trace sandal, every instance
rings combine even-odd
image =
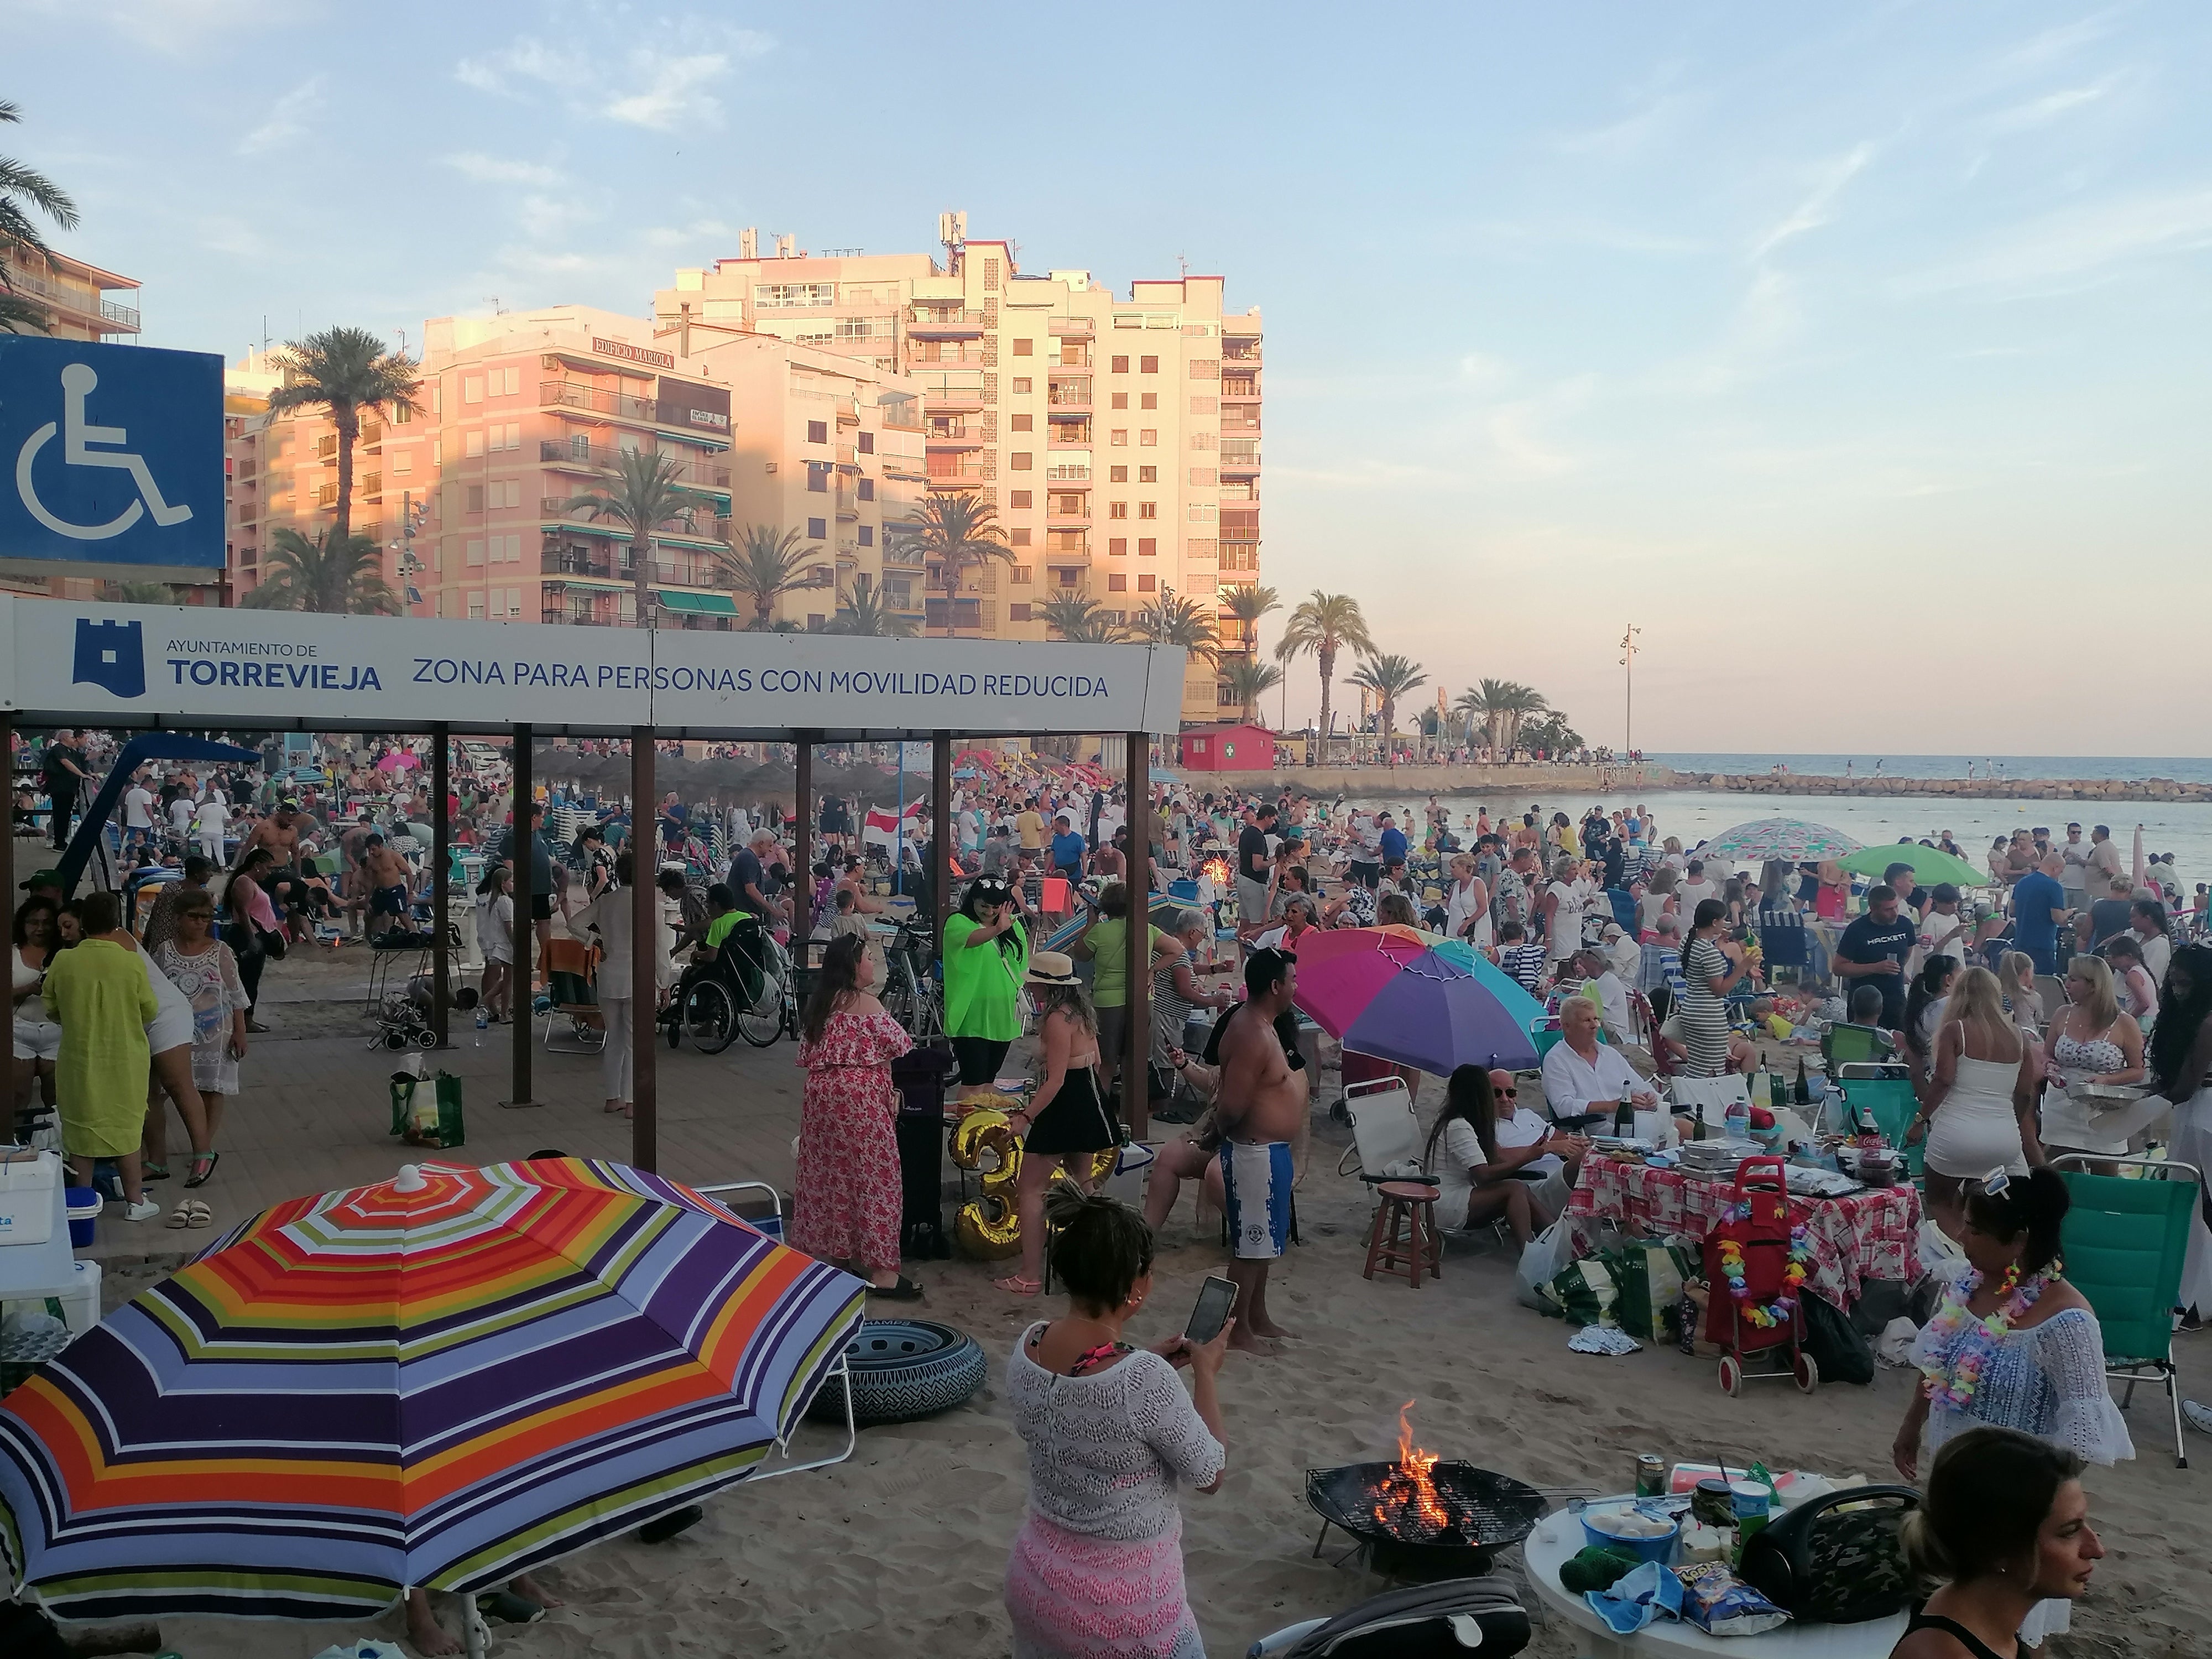
[[[142,1179],[146,1182],[160,1182],[171,1178],[171,1171],[166,1164],[146,1162],[142,1164]]]
[[[187,1200],[180,1202],[173,1212],[165,1224],[168,1229],[178,1230],[187,1228],[191,1224],[189,1213],[194,1201]]]
[[[546,1609],[540,1604],[511,1590],[503,1589],[495,1594],[479,1598],[479,1609],[489,1617],[507,1623],[523,1624],[535,1622],[544,1618]]]
[[[1014,1295],[1024,1297],[1034,1297],[1041,1293],[1042,1286],[1040,1281],[1026,1279],[1016,1274],[993,1280],[994,1287]]]
[[[194,1170],[183,1184],[187,1189],[198,1188],[206,1183],[211,1177],[219,1162],[221,1154],[216,1151],[202,1154],[194,1154],[191,1161]]]
[[[185,1217],[185,1226],[195,1230],[209,1228],[214,1224],[211,1208],[204,1201],[191,1199],[180,1206],[179,1210]]]
[[[866,1293],[872,1297],[894,1301],[915,1301],[922,1299],[925,1294],[923,1287],[901,1274],[893,1285],[886,1287],[871,1285]]]

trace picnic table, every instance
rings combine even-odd
[[[1863,1279],[1911,1282],[1919,1276],[1916,1246],[1921,1212],[1918,1192],[1910,1183],[1885,1188],[1866,1188],[1834,1199],[1790,1198],[1791,1220],[1805,1225],[1814,1260],[1808,1286],[1838,1309],[1857,1301]],[[1568,1207],[1567,1218],[1578,1254],[1595,1247],[1598,1220],[1609,1220],[1626,1231],[1653,1237],[1678,1234],[1702,1241],[1722,1218],[1733,1199],[1733,1182],[1595,1156],[1585,1159]]]

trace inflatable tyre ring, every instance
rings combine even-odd
[[[973,1338],[950,1327],[927,1321],[907,1319],[864,1319],[848,1350],[854,1389],[854,1419],[860,1425],[907,1421],[933,1415],[964,1403],[983,1386],[988,1370],[983,1352]],[[844,1412],[842,1380],[833,1376],[823,1385],[808,1411],[816,1420],[841,1421]]]

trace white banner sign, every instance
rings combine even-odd
[[[11,645],[0,670],[0,703],[29,723],[405,731],[445,721],[457,730],[500,731],[525,721],[549,732],[617,732],[644,724],[671,736],[782,737],[805,729],[832,738],[889,738],[912,733],[1038,734],[1175,731],[1178,727],[1185,654],[1180,648],[607,628],[327,616],[266,611],[93,605],[0,596],[0,636]]]

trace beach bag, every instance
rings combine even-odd
[[[1576,1327],[1613,1323],[1620,1289],[1603,1257],[1591,1256],[1571,1263],[1541,1288],[1547,1304],[1546,1310],[1563,1317]]]
[[[1844,1314],[1817,1294],[1801,1289],[1798,1294],[1802,1346],[1817,1364],[1820,1382],[1844,1382],[1867,1386],[1872,1382],[1875,1368],[1873,1350],[1867,1338]]]
[[[1909,1486],[1886,1485],[1848,1487],[1797,1506],[1755,1533],[1744,1547],[1739,1575],[1769,1600],[1802,1622],[1849,1624],[1884,1618],[1907,1609],[1918,1596],[1915,1579],[1905,1559],[1900,1536],[1904,1518],[1919,1505],[1919,1493]]]
[[[1606,1253],[1605,1261],[1619,1291],[1613,1315],[1620,1328],[1638,1340],[1657,1342],[1673,1341],[1677,1337],[1678,1310],[1685,1280],[1699,1271],[1692,1252],[1661,1244],[1638,1243]]]
[[[1546,1314],[1557,1313],[1557,1308],[1547,1299],[1543,1290],[1572,1259],[1572,1244],[1564,1217],[1532,1238],[1523,1249],[1516,1270],[1516,1300],[1524,1306]]]
[[[390,1085],[392,1115],[390,1133],[402,1138],[407,1144],[442,1149],[461,1146],[465,1139],[462,1079],[441,1070],[434,1079],[418,1079],[394,1073]]]

